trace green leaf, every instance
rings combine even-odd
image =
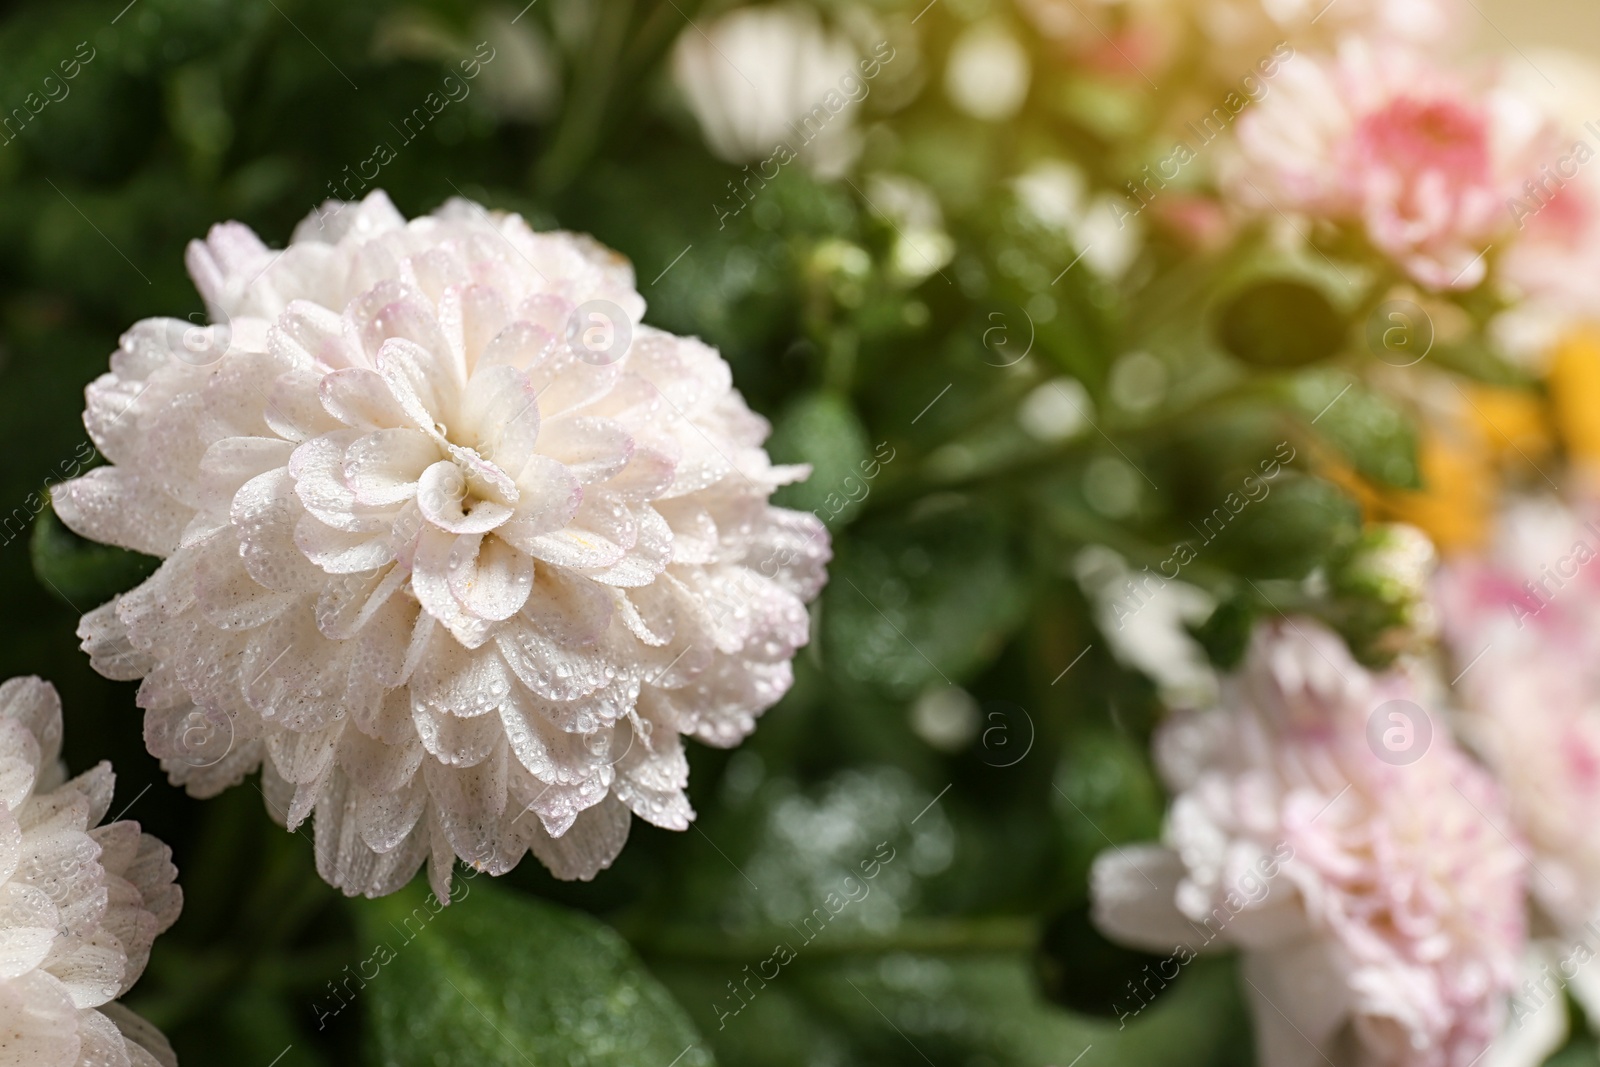
[[[971,501],[953,497],[933,500],[913,519],[880,523],[839,544],[822,612],[824,652],[835,670],[852,679],[876,683],[894,695],[909,697],[931,682],[959,682],[994,657],[1025,606],[1025,589],[995,512],[976,508]]]
[[[1040,929],[1031,915],[950,910],[952,864],[985,861],[996,879],[1027,877],[1025,849],[982,853],[987,840],[1008,832],[997,823],[1028,824],[1075,838],[1083,869],[1108,841],[1085,815],[1115,840],[1149,840],[1158,830],[1162,802],[1140,745],[1107,729],[1082,731],[1056,778],[1078,809],[1053,791],[1031,802],[1032,817],[1003,818],[993,799],[972,812],[890,768],[847,769],[820,786],[802,790],[786,779],[769,779],[744,801],[727,798],[709,811],[694,875],[638,930],[643,952],[697,1023],[722,1062],[751,1067],[801,1067],[822,1062],[912,1067],[926,1062],[1021,1067],[1069,1063],[1092,1042],[1094,1063],[1115,1067],[1178,1062],[1209,1067],[1246,1062],[1245,1022],[1231,968],[1225,961],[1197,961],[1145,1011],[1121,981],[1150,960],[1104,944],[1104,954],[1133,969],[1076,971],[1076,1011],[1049,1001],[1040,988]],[[969,909],[986,898],[961,877],[960,905]],[[1068,878],[1085,895],[1082,869]],[[1129,1015],[1125,1030],[1114,1016]]]
[[[1146,118],[1150,109],[1148,97],[1136,89],[1096,77],[1078,77],[1070,80],[1061,86],[1052,102],[1061,113],[1104,138],[1128,137]]]
[[[1576,1031],[1569,1043],[1545,1061],[1545,1067],[1592,1067],[1600,1058],[1600,1047],[1590,1035]]]
[[[1069,857],[1074,886],[1086,886],[1088,872],[1094,858],[1111,842],[1155,839],[1159,834],[1163,804],[1162,790],[1156,782],[1143,746],[1124,734],[1101,728],[1087,728],[1076,731],[1063,753],[1049,798]]]
[[[1333,484],[1318,477],[1287,471],[1271,482],[1271,493],[1247,505],[1214,539],[1220,560],[1243,574],[1259,578],[1301,578],[1355,541],[1361,530],[1360,507]]]
[[[1511,363],[1502,353],[1482,339],[1473,338],[1453,345],[1439,344],[1428,355],[1443,366],[1465,376],[1490,385],[1517,388],[1530,388],[1536,379],[1526,370]]]
[[[96,607],[143,581],[159,566],[160,560],[154,557],[82,538],[63,525],[46,503],[34,522],[30,548],[35,576],[62,600],[81,612]]]
[[[1346,323],[1323,293],[1305,282],[1273,278],[1248,287],[1221,305],[1214,325],[1221,345],[1243,362],[1263,368],[1298,367],[1329,358],[1340,349],[1346,333]]]
[[[854,505],[870,492],[870,474],[875,474],[881,465],[873,460],[865,429],[848,402],[830,393],[817,393],[797,399],[780,418],[767,447],[775,463],[810,463],[814,470],[805,482],[783,487],[772,497],[775,504],[816,513],[830,528],[838,528],[854,518],[859,509]]]
[[[459,883],[454,902],[444,907],[418,882],[392,896],[353,904],[361,937],[372,949],[355,971],[377,971],[355,995],[367,1001],[372,1063],[388,1067],[421,1064],[437,1067],[500,1065],[507,1067],[638,1067],[642,1065],[708,1067],[714,1062],[683,1010],[639,962],[616,931],[592,918],[474,878]]]
[[[1191,633],[1205,650],[1211,663],[1221,670],[1231,670],[1240,663],[1246,650],[1257,616],[1256,604],[1247,597],[1236,595],[1221,602],[1200,626],[1191,628]]]
[[[1329,371],[1305,373],[1294,380],[1290,388],[1292,402],[1308,420],[1315,420],[1315,428],[1347,458],[1359,473],[1380,482],[1408,490],[1422,487],[1415,429],[1407,415],[1394,401],[1371,390],[1347,374]]]
[[[708,808],[691,847],[685,849],[687,865],[660,917],[629,933],[647,952],[681,956],[770,950],[772,937],[789,937],[813,915],[812,909],[853,879],[868,883],[868,896],[829,919],[820,945],[878,936],[925,909],[937,878],[949,868],[957,844],[945,807],[932,804],[938,790],[923,788],[900,769],[881,765],[844,770],[809,788],[786,776],[767,777],[748,797],[730,798]],[[739,776],[758,772],[745,760]]]

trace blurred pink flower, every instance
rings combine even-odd
[[[1233,0],[1018,0],[1018,7],[1044,38],[1056,45],[1062,56],[1095,74],[1143,86],[1147,77],[1159,82],[1170,67],[1182,64],[1188,52],[1210,76],[1233,85],[1283,41],[1297,47],[1327,47],[1351,33],[1437,48],[1443,42],[1455,43],[1467,9],[1459,0]]]
[[[1435,579],[1446,644],[1459,672],[1455,688],[1464,705],[1463,732],[1505,787],[1514,820],[1531,845],[1535,873],[1529,889],[1562,935],[1575,938],[1585,923],[1600,916],[1600,778],[1600,581],[1600,510],[1589,504],[1575,509],[1552,496],[1515,501],[1502,515],[1497,540],[1486,555],[1447,562]]]
[[[1485,279],[1488,248],[1516,225],[1505,204],[1554,145],[1552,130],[1534,104],[1494,86],[1481,92],[1427,63],[1416,50],[1349,39],[1330,58],[1300,54],[1283,65],[1273,94],[1240,117],[1237,130],[1241,154],[1230,184],[1237,199],[1259,213],[1296,212],[1360,227],[1367,239],[1419,283],[1433,289],[1470,289]]]
[[[1151,209],[1157,219],[1177,237],[1201,252],[1206,253],[1220,251],[1234,236],[1235,224],[1219,202],[1211,197],[1174,191],[1152,202]]]
[[[1535,102],[1559,130],[1554,144],[1513,193],[1506,206],[1517,228],[1516,238],[1496,263],[1496,273],[1506,282],[1511,306],[1497,315],[1492,328],[1498,347],[1532,366],[1538,366],[1572,330],[1600,318],[1600,166],[1595,166],[1600,144],[1600,63],[1579,54],[1558,49],[1537,49],[1522,61],[1507,61],[1502,72],[1510,90]]]
[[[1176,55],[1181,41],[1180,24],[1164,0],[1091,0],[1082,4],[1069,0],[1018,0],[1018,6],[1040,35],[1053,44],[1062,57],[1101,77],[1144,85],[1147,78],[1160,76]]]
[[[1499,1035],[1525,943],[1524,868],[1498,787],[1421,708],[1417,679],[1399,671],[1375,677],[1356,664],[1340,639],[1307,619],[1262,626],[1240,672],[1225,683],[1221,708],[1176,717],[1157,734],[1157,759],[1176,798],[1166,821],[1163,845],[1113,850],[1098,857],[1092,877],[1095,917],[1102,929],[1119,941],[1157,950],[1234,946],[1244,951],[1241,971],[1253,1004],[1260,1063],[1276,1067],[1331,1063],[1339,1067],[1469,1067]],[[1388,747],[1368,728],[1376,710],[1380,733],[1407,722],[1410,746]]]
[[[1533,306],[1536,313],[1566,324],[1600,315],[1600,171],[1585,171],[1541,201],[1528,195],[1512,206],[1511,217],[1521,223],[1517,236],[1498,265],[1498,272],[1513,288],[1514,294]]]

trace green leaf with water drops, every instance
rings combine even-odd
[[[785,409],[767,446],[774,463],[808,463],[813,471],[806,481],[779,489],[772,499],[775,504],[813,512],[831,528],[838,528],[856,516],[883,464],[873,459],[864,427],[847,401],[832,393],[822,392],[803,397]]]
[[[935,500],[912,519],[878,523],[838,547],[823,610],[823,651],[834,669],[855,680],[877,683],[892,695],[909,698],[930,682],[957,683],[994,658],[1020,616],[1026,600],[1021,572],[999,515],[953,495]]]
[[[398,894],[354,903],[359,933],[368,954],[352,971],[360,976],[346,983],[357,1004],[365,1000],[371,1062],[382,1067],[428,1064],[432,1067],[524,1067],[560,1064],[564,1067],[712,1067],[714,1060],[681,1007],[645,969],[615,930],[593,918],[492,884],[489,878],[471,877],[457,882],[450,904],[442,905],[419,880]]]

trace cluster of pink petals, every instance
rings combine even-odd
[[[1497,265],[1498,276],[1508,284],[1512,295],[1532,304],[1526,311],[1565,324],[1600,317],[1600,167],[1578,172],[1574,180],[1557,189],[1547,178],[1541,199],[1525,194],[1508,211],[1519,223],[1514,241],[1509,244]]]
[[[1502,314],[1518,324],[1503,339],[1530,356],[1575,325],[1600,319],[1600,166],[1596,166],[1596,130],[1600,128],[1600,69],[1569,53],[1540,54],[1537,68],[1513,61],[1504,71],[1512,90],[1538,103],[1550,116],[1558,132],[1546,156],[1538,161],[1537,172],[1528,174],[1506,205],[1517,230],[1496,263],[1496,271],[1514,305]],[[1517,344],[1518,333],[1535,342],[1532,346]]]
[[[642,325],[643,304],[627,262],[583,236],[533,232],[522,219],[459,201],[408,223],[378,191],[359,204],[332,204],[300,225],[289,248],[274,253],[242,224],[221,224],[189,249],[188,265],[216,326],[149,319],[134,326],[87,397],[86,426],[110,464],[56,489],[55,510],[78,533],[165,559],[147,582],[85,616],[79,631],[96,668],[112,678],[139,678],[147,745],[177,783],[207,797],[260,768],[269,806],[292,827],[314,812],[318,871],[348,893],[385,894],[405,884],[424,861],[443,900],[456,857],[498,875],[531,850],[560,877],[591,877],[621,851],[633,815],[680,830],[691,820],[683,735],[731,747],[792,684],[791,656],[809,635],[805,604],[823,585],[828,539],[815,517],[768,506],[771,491],[807,470],[772,466],[760,445],[770,429],[732,388],[729,367],[711,347]]]
[[[1499,1035],[1525,943],[1524,868],[1497,784],[1455,747],[1438,721],[1425,754],[1405,765],[1379,759],[1368,740],[1368,717],[1388,701],[1420,701],[1417,684],[1401,672],[1374,677],[1354,662],[1340,639],[1307,619],[1262,625],[1239,673],[1226,681],[1220,708],[1178,716],[1161,729],[1156,748],[1163,774],[1176,796],[1164,828],[1164,844],[1111,850],[1098,858],[1092,879],[1096,920],[1111,937],[1155,951],[1227,946],[1239,947],[1256,1024],[1260,1062],[1282,1067],[1330,1063],[1345,1067],[1469,1067]]]
[[[1349,38],[1329,57],[1299,54],[1281,67],[1270,94],[1239,117],[1237,128],[1241,156],[1230,182],[1237,201],[1266,216],[1290,211],[1354,227],[1421,285],[1438,290],[1475,288],[1485,277],[1490,246],[1517,228],[1507,203],[1550,157],[1556,144],[1550,123],[1535,104],[1497,86],[1479,90],[1432,66],[1413,48]]]
[[[1453,661],[1463,734],[1505,787],[1514,820],[1529,843],[1537,874],[1529,889],[1555,928],[1574,938],[1586,923],[1600,917],[1600,716],[1600,510],[1591,503],[1576,509],[1551,496],[1514,501],[1501,516],[1496,543],[1487,554],[1449,560],[1435,577],[1435,596],[1444,625],[1442,634]]]

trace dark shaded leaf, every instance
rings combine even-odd
[[[1302,282],[1278,279],[1261,282],[1235,295],[1220,307],[1215,322],[1217,337],[1223,347],[1245,363],[1264,368],[1298,367],[1326,359],[1338,352],[1345,335],[1345,322],[1322,292]]]
[[[934,681],[957,682],[992,658],[1019,617],[1025,600],[1022,578],[1011,555],[1001,523],[993,512],[980,511],[972,502],[952,497],[917,518],[876,524],[840,547],[825,598],[823,613],[823,652],[847,678],[879,684],[892,693],[907,697]]]
[[[35,576],[62,600],[79,611],[86,611],[137,585],[154,572],[161,562],[158,558],[116,547],[86,540],[64,526],[46,504],[34,523],[30,549]]]

